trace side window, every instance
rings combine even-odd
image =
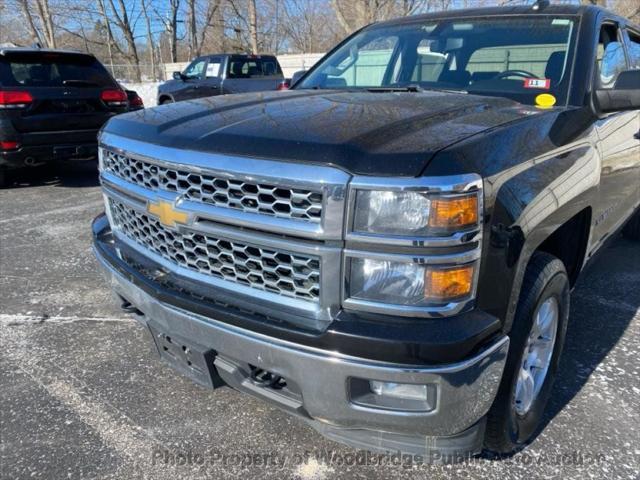
[[[258,60],[246,59],[234,59],[229,62],[228,77],[231,78],[249,78],[262,76],[262,72],[261,65]]]
[[[398,41],[397,36],[390,36],[375,39],[359,47],[354,47],[348,56],[336,67],[329,67],[323,72],[328,76],[324,84],[330,88],[333,86],[341,88],[348,87],[379,87],[383,85],[384,77]]]
[[[623,45],[620,40],[618,27],[611,25],[603,25],[601,30],[597,53],[597,61],[599,76],[599,83],[601,88],[612,88],[619,74],[628,69]]]
[[[632,68],[640,69],[640,34],[627,30],[627,41],[628,51]]]
[[[221,58],[211,58],[207,64],[206,73],[206,78],[216,78],[220,76]]]
[[[275,60],[269,59],[262,61],[262,66],[263,74],[266,76],[273,76],[278,74],[278,68],[277,64]]]
[[[184,72],[184,76],[191,79],[201,78],[205,67],[206,62],[203,58],[202,60],[195,60],[188,66]]]

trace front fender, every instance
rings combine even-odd
[[[590,209],[597,202],[598,188],[600,182],[601,158],[594,143],[582,142],[523,163],[512,169],[486,179],[485,183],[488,194],[494,196],[495,201],[486,248],[487,252],[485,270],[503,276],[503,298],[509,298],[504,312],[504,330],[509,332],[514,317],[525,272],[532,255],[541,244],[560,227],[585,209]],[[511,277],[511,281],[504,280]]]

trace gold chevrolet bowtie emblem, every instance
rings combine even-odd
[[[159,200],[157,203],[148,203],[147,211],[151,214],[157,217],[162,224],[169,227],[175,227],[177,223],[186,224],[188,221],[189,215],[184,212],[177,211],[170,202]]]

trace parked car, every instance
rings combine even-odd
[[[158,88],[158,105],[179,101],[225,94],[229,94],[277,90],[285,79],[280,66],[276,57],[269,55],[247,55],[218,54],[199,57],[192,61],[183,72],[174,72],[173,79],[161,84]]]
[[[330,438],[360,448],[418,454],[434,461],[465,458],[484,449],[507,454],[525,445],[539,428],[558,368],[569,317],[570,292],[586,265],[621,228],[628,239],[640,241],[640,26],[595,6],[537,5],[443,12],[378,23],[361,30],[329,53],[287,91],[207,99],[173,107],[123,115],[110,120],[101,132],[101,173],[107,211],[93,222],[94,249],[125,309],[150,331],[161,358],[200,384],[215,388],[225,384],[267,401],[303,419]]]
[[[129,111],[132,111],[144,109],[144,103],[142,99],[135,90],[124,89],[125,93],[126,93],[129,105]]]
[[[0,184],[4,183],[6,170],[44,164],[58,159],[63,160],[96,159],[97,155],[97,133],[106,121],[115,115],[128,111],[127,95],[98,60],[92,55],[70,51],[29,48],[0,48]]]

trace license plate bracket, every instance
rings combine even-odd
[[[73,156],[77,155],[78,151],[78,147],[74,146],[57,146],[53,148],[53,153],[55,157],[66,157]]]
[[[213,349],[207,349],[194,344],[178,336],[167,334],[154,326],[148,323],[148,327],[152,335],[157,351],[161,358],[173,368],[202,386],[212,389],[222,386],[224,382],[218,374],[214,365],[216,353]]]

